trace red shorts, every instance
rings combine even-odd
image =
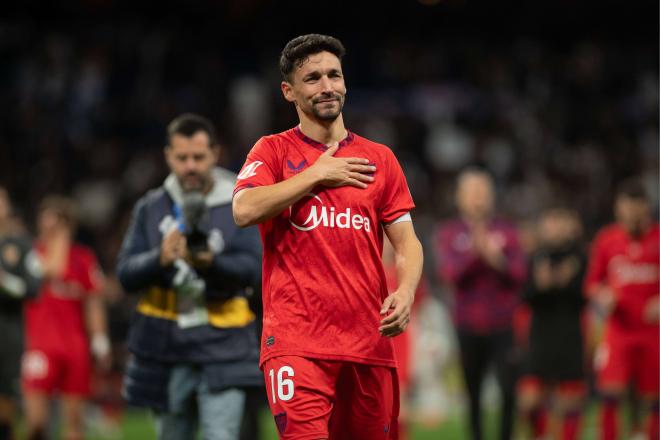
[[[603,340],[595,353],[594,365],[597,376],[598,387],[602,389],[615,388],[625,389],[629,383],[633,383],[640,394],[655,396],[660,392],[660,339],[657,332],[640,332],[632,334],[608,329]]]
[[[26,391],[39,391],[49,394],[56,392],[69,395],[78,395],[86,398],[90,393],[91,369],[91,362],[88,348],[84,347],[66,347],[66,349],[55,349],[48,350],[30,349],[23,354],[21,369],[22,388]]]
[[[279,431],[280,439],[313,440],[319,439],[364,440],[398,440],[397,422],[399,410],[399,395],[397,374],[394,368],[361,364],[342,361],[330,361],[291,356],[280,356],[267,360],[263,366],[269,404]]]

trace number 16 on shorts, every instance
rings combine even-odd
[[[295,390],[293,379],[295,373],[292,367],[285,365],[276,370],[271,368],[268,372],[268,375],[270,383],[271,399],[273,404],[276,404],[278,399],[281,401],[287,401],[293,398]]]

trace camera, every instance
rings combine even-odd
[[[184,225],[184,232],[186,239],[188,248],[191,254],[208,251],[208,239],[207,226],[209,219],[209,215],[204,196],[201,192],[196,191],[192,191],[183,194],[182,214]]]

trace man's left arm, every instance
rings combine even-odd
[[[381,313],[384,317],[381,321],[379,329],[380,333],[385,336],[396,336],[404,331],[409,322],[415,293],[422,273],[423,257],[422,246],[415,233],[412,221],[397,221],[384,226],[384,230],[394,249],[396,270],[398,283],[397,289],[386,298],[381,307]]]
[[[149,225],[147,219],[147,211],[149,204],[147,198],[142,198],[137,203],[133,210],[132,216],[117,258],[117,266],[116,270],[117,276],[123,288],[127,293],[140,291],[154,285],[165,284],[172,271],[170,262],[166,268],[161,264],[162,252],[161,247],[165,248],[165,244],[151,245],[148,240],[148,227],[156,228],[158,225]]]
[[[111,345],[108,333],[108,328],[106,312],[106,306],[104,294],[106,287],[105,277],[94,255],[88,253],[87,270],[87,274],[86,278],[82,280],[87,292],[84,303],[84,307],[85,319],[90,342],[90,348],[93,356],[101,370],[106,372],[110,370],[112,362],[111,351]]]
[[[111,345],[107,329],[107,323],[105,301],[101,293],[97,293],[89,296],[85,302],[85,310],[87,326],[90,342],[90,347],[92,354],[97,362],[102,371],[109,371],[112,362],[111,351]]]

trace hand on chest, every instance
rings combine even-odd
[[[293,227],[301,231],[308,231],[319,227],[351,230],[361,230],[367,232],[371,232],[373,225],[379,221],[378,215],[379,211],[378,206],[384,186],[384,177],[377,171],[373,173],[374,181],[364,189],[346,185],[332,188],[319,184],[300,200],[292,205],[288,211],[284,213]],[[290,178],[303,171],[313,164],[321,153],[314,150],[305,154],[297,152],[284,160],[282,174],[285,180]],[[368,158],[371,162],[375,164],[375,160]]]

